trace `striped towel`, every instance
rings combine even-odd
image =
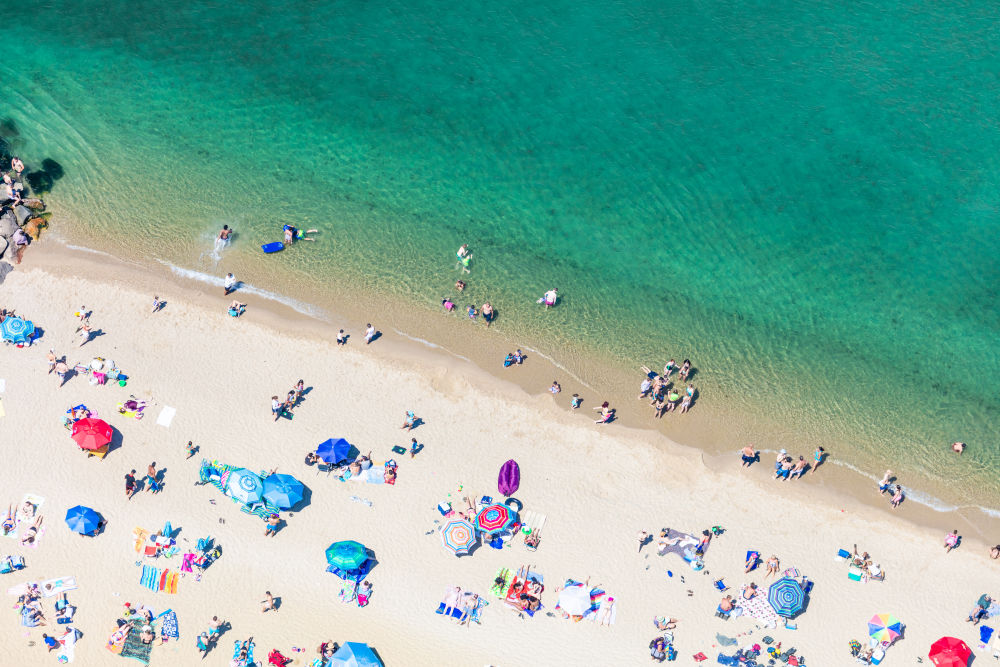
[[[167,577],[165,590],[169,594],[176,594],[178,590],[179,574],[174,572]]]
[[[154,592],[158,590],[160,574],[159,569],[153,566],[143,565],[142,573],[140,581],[140,585]]]

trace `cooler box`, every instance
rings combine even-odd
[[[876,649],[873,653],[871,659],[871,664],[876,665],[880,665],[885,656],[884,650],[880,649]]]
[[[853,566],[849,568],[848,577],[849,579],[855,581],[860,581],[862,577],[862,570],[857,567]]]

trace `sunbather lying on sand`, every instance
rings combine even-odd
[[[38,530],[40,529],[42,522],[42,516],[39,515],[25,533],[20,540],[21,545],[29,544],[34,542],[37,536]]]

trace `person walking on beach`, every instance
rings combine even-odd
[[[687,381],[687,379],[691,369],[691,363],[689,359],[685,359],[679,371],[679,378],[683,381]]]
[[[147,477],[148,483],[147,490],[155,494],[161,490],[161,487],[157,479],[158,474],[155,460],[147,467]]]
[[[271,407],[275,422],[279,419],[283,410],[282,404],[277,395],[273,395],[271,401]]]
[[[88,321],[83,322],[78,331],[79,341],[77,345],[79,347],[81,347],[89,341],[91,336],[91,327]]]
[[[489,328],[494,318],[494,312],[492,307],[489,302],[485,302],[482,306],[480,310],[486,324],[486,327]]]
[[[202,632],[198,637],[196,641],[196,647],[202,655],[202,660],[207,655],[211,648],[209,636],[207,632]]]
[[[152,304],[152,308],[151,313],[155,313],[161,308],[162,304],[157,295],[154,295]]]
[[[826,456],[824,448],[820,446],[815,449],[814,454],[814,462],[812,466],[809,471],[809,474],[813,474],[824,461]]]
[[[187,455],[186,459],[193,457],[197,449],[198,448],[193,445],[193,441],[189,441],[186,446]]]
[[[958,534],[958,529],[952,531],[952,533],[946,535],[944,542],[945,549],[946,553],[948,553],[957,546],[960,540],[960,536]]]
[[[649,539],[649,535],[646,530],[641,530],[638,534],[638,552],[642,553],[641,552],[642,547],[646,544]]]
[[[84,305],[74,314],[77,318],[77,325],[73,333],[79,332],[83,325],[89,321],[89,316]]]
[[[755,452],[753,444],[749,444],[741,450],[742,467],[750,467],[757,459],[757,453]]]
[[[340,329],[337,335],[336,339],[336,343],[338,347],[346,344],[346,339],[347,337],[343,329]]]
[[[127,498],[130,500],[137,490],[135,475],[136,472],[133,468],[129,473],[125,475],[125,490]]]
[[[903,489],[900,484],[895,486],[895,492],[891,498],[890,503],[892,508],[897,508],[904,498]]]
[[[224,282],[224,295],[227,296],[236,290],[237,281],[232,273],[227,273]]]
[[[305,380],[301,379],[296,383],[294,390],[294,402],[297,406],[305,392],[304,381]]]
[[[52,373],[55,367],[56,363],[56,357],[54,349],[50,349],[47,355],[48,370],[48,374]]]
[[[62,387],[65,383],[66,379],[66,375],[68,372],[68,365],[63,361],[58,361],[55,365],[54,369],[60,381],[59,387]]]
[[[276,533],[281,520],[278,514],[271,514],[267,520],[267,524],[265,532],[265,536],[274,536]]]
[[[375,329],[370,322],[366,325],[366,329],[364,337],[365,343],[367,346],[372,341],[376,333]]]

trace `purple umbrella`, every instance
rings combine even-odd
[[[512,460],[508,460],[500,469],[498,480],[498,489],[501,494],[508,497],[516,493],[519,487],[520,477],[519,467],[516,461]]]

